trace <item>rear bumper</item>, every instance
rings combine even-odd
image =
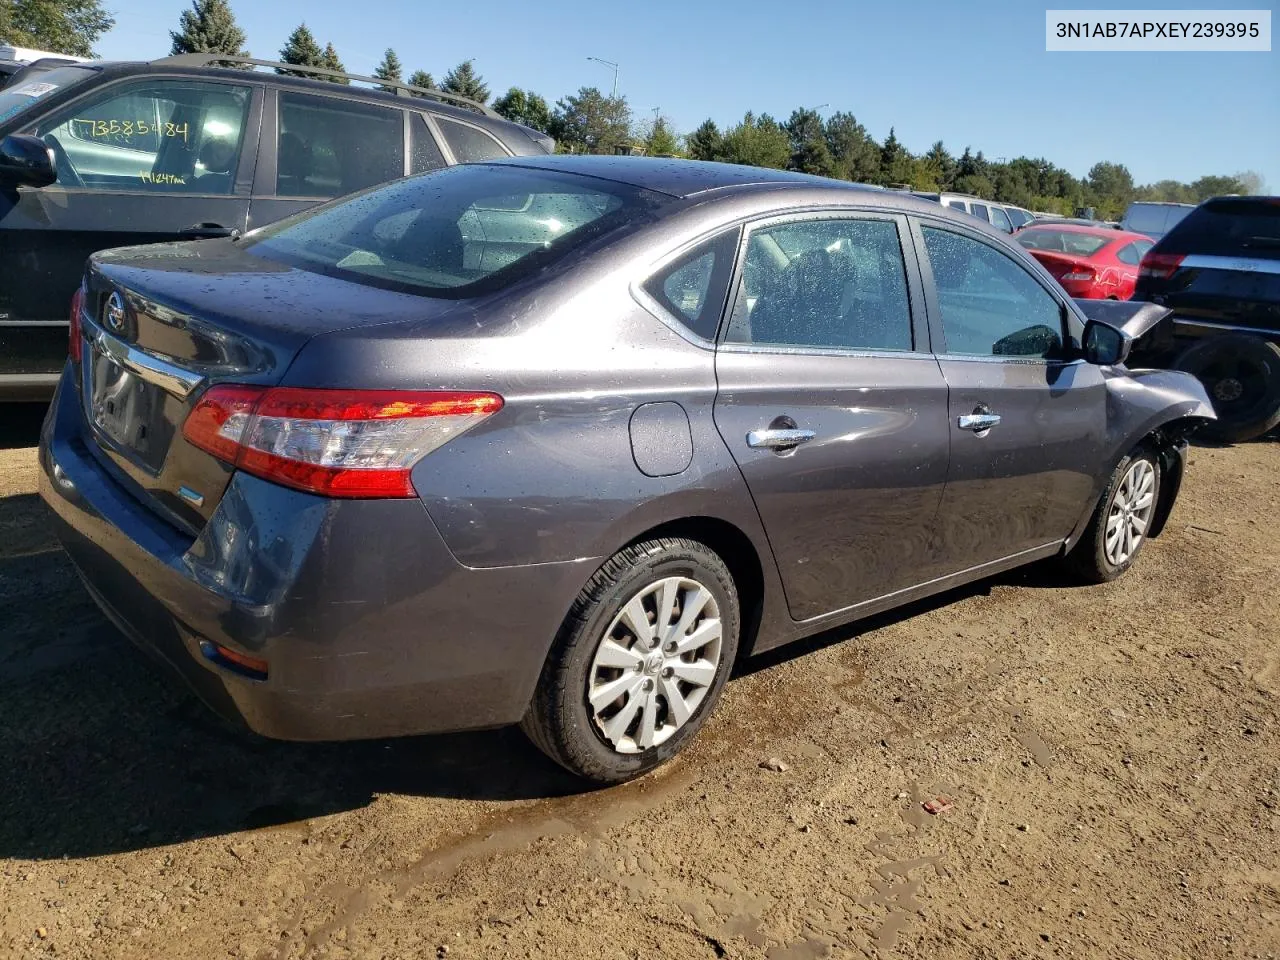
[[[354,739],[498,726],[521,719],[553,638],[576,593],[596,567],[589,561],[478,569],[464,567],[454,560],[419,501],[334,501],[293,491],[238,473],[208,524],[195,541],[158,518],[105,472],[82,440],[75,386],[65,377],[46,422],[40,448],[40,494],[53,510],[58,535],[95,600],[129,638],[168,662],[217,712],[266,736],[296,740]],[[267,679],[253,680],[208,659],[200,650],[203,639],[268,662]]]

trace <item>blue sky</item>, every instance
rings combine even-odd
[[[881,141],[893,125],[900,140],[917,153],[939,138],[957,155],[969,144],[989,157],[1044,156],[1082,177],[1098,159],[1125,163],[1139,183],[1257,170],[1272,193],[1280,193],[1280,52],[1258,53],[1046,53],[1045,7],[1066,8],[1066,3],[898,0],[859,4],[802,0],[650,0],[644,4],[543,0],[424,3],[419,0],[271,0],[231,0],[253,54],[273,60],[293,27],[304,20],[321,42],[332,41],[350,71],[370,73],[389,44],[409,71],[422,67],[439,79],[457,62],[471,58],[496,95],[513,85],[534,89],[551,101],[588,84],[610,90],[613,70],[587,60],[591,55],[620,63],[619,88],[639,117],[658,107],[685,133],[710,116],[724,127],[749,109],[785,119],[797,105],[851,111]],[[168,54],[169,33],[190,0],[106,0],[118,23],[96,48],[106,58],[148,58]]]

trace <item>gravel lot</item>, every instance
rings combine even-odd
[[[1179,958],[1280,957],[1280,443],[1195,450],[1182,499],[1168,531],[1121,584],[1071,589],[1049,564],[999,578],[754,661],[728,688],[718,713],[691,751],[654,778],[589,794],[510,731],[388,742],[304,746],[263,742],[224,733],[99,616],[49,534],[35,488],[38,409],[0,406],[0,956],[117,958],[719,957],[1078,957]],[[920,803],[944,794],[953,808],[930,816]]]

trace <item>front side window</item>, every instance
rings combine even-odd
[[[391,183],[255,232],[245,246],[254,255],[363,284],[438,297],[466,297],[504,288],[532,271],[553,265],[570,251],[626,223],[643,221],[670,199],[624,184],[539,170],[489,165],[462,165]]]
[[[308,197],[325,198],[343,195],[404,176],[404,146],[403,113],[398,109],[333,98],[280,91],[277,154],[277,195],[284,197]]]
[[[714,339],[724,303],[725,294],[736,248],[738,232],[733,230],[700,244],[659,271],[644,284],[646,292],[697,335],[708,340]]]
[[[911,320],[902,250],[895,222],[887,220],[852,218],[789,222],[752,231],[748,244],[726,341],[746,344],[849,349],[906,351],[912,350]]]
[[[954,232],[925,226],[922,230],[936,290],[947,353],[956,355],[1046,358],[1059,352],[1063,344],[1063,315],[1061,305],[1016,261],[988,244]]]
[[[986,205],[977,203],[971,203],[971,213],[980,219],[990,222]]]
[[[991,209],[992,221],[995,226],[1005,232],[1011,232],[1013,228],[1008,216],[1002,208],[993,206]]]
[[[251,89],[247,87],[195,81],[175,80],[112,87],[98,97],[85,99],[41,123],[34,132],[52,148],[59,185],[70,188],[221,194],[231,194],[242,150]]]
[[[490,135],[474,127],[437,116],[436,120],[447,143],[459,163],[479,162],[508,156],[507,151]]]

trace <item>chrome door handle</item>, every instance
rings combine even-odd
[[[976,414],[958,416],[957,424],[960,429],[968,430],[978,433],[987,431],[1001,422],[1001,416],[994,414]]]
[[[749,447],[777,450],[791,448],[815,438],[815,431],[807,429],[777,429],[771,428],[750,431],[747,435],[747,443]]]

